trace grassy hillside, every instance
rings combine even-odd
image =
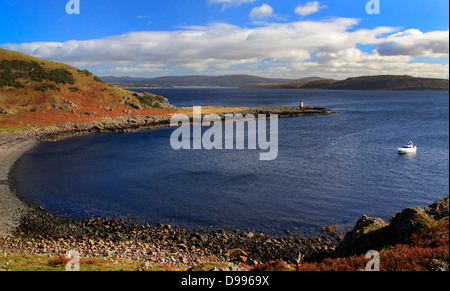
[[[171,107],[167,100],[163,97],[145,93],[141,94],[133,93],[105,83],[88,71],[79,69],[63,64],[39,59],[13,51],[0,49],[0,128],[19,127],[38,125],[44,126],[59,123],[85,121],[92,120],[105,116],[130,114],[139,111],[143,114],[149,114],[153,112],[144,112],[153,109],[166,109]]]

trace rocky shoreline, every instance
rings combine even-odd
[[[12,254],[31,255],[41,255],[54,258],[64,257],[66,253],[73,251],[79,252],[81,258],[125,259],[131,262],[141,262],[145,269],[159,268],[185,270],[227,270],[242,271],[251,269],[258,270],[273,270],[274,265],[279,270],[351,270],[363,269],[366,265],[365,253],[370,250],[377,250],[381,253],[384,270],[415,270],[448,271],[448,230],[449,196],[424,208],[407,208],[393,216],[388,222],[363,215],[352,230],[342,239],[332,226],[322,228],[325,234],[316,238],[304,238],[288,233],[283,237],[273,237],[265,234],[239,231],[227,232],[221,229],[202,231],[195,229],[186,229],[160,224],[136,224],[131,221],[100,219],[89,219],[77,221],[51,214],[40,208],[29,209],[27,215],[23,216],[13,235],[0,237],[0,249],[4,257]],[[403,256],[397,257],[396,252],[401,252]]]
[[[14,235],[0,241],[0,249],[5,253],[40,254],[50,256],[58,256],[65,255],[68,251],[75,250],[83,257],[113,257],[134,260],[156,264],[169,264],[175,266],[193,266],[203,263],[225,263],[252,265],[259,264],[281,259],[287,262],[294,263],[300,256],[307,260],[318,260],[332,254],[336,247],[335,241],[332,236],[322,236],[314,239],[288,235],[284,237],[273,237],[265,234],[239,231],[229,232],[219,229],[208,231],[201,231],[194,229],[186,229],[159,224],[150,224],[140,225],[129,221],[117,220],[91,219],[76,221],[50,214],[41,209],[33,209],[27,215],[23,217]]]

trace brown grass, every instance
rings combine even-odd
[[[260,264],[252,268],[251,271],[288,271],[290,270],[290,266],[286,264],[282,259],[278,260],[262,264]]]
[[[60,256],[50,261],[48,265],[52,267],[63,267],[67,265],[72,259],[71,258],[67,258],[64,256]],[[98,264],[100,263],[92,258],[80,258],[80,265],[93,265]]]

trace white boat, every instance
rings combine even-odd
[[[398,153],[401,154],[415,153],[417,152],[417,148],[418,146],[411,141],[410,142],[410,143],[401,147],[397,148]]]

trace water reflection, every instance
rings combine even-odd
[[[416,158],[418,154],[419,153],[415,152],[413,153],[407,153],[401,154],[399,153],[396,155],[407,160],[412,160]]]

